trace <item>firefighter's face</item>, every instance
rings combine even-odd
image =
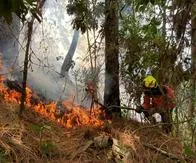
[[[152,88],[146,87],[144,86],[143,90],[145,94],[151,94],[152,92]]]
[[[143,90],[146,91],[148,91],[152,89],[152,88],[144,86],[143,85]]]

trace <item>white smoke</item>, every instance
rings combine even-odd
[[[15,15],[13,13],[13,20],[11,24],[9,26],[2,17],[1,19],[0,17],[0,57],[2,64],[3,62],[3,67],[1,67],[1,71],[0,74],[3,74],[7,76],[8,77],[10,77],[14,75],[16,78],[18,75],[18,47],[19,49],[18,40],[19,36],[20,24],[19,18]]]
[[[60,72],[63,61],[69,49],[73,36],[74,31],[71,24],[72,18],[67,14],[66,9],[66,4],[64,0],[46,0],[43,9],[43,19],[42,23],[35,21],[33,28],[33,34],[31,43],[30,54],[30,62],[28,74],[28,85],[39,94],[41,94],[47,98],[53,100],[63,100],[72,97],[79,103],[84,99],[86,100],[81,104],[89,106],[91,102],[90,98],[85,98],[87,92],[83,91],[85,90],[84,83],[76,81],[75,80],[76,77],[73,75],[76,71],[67,74],[64,78],[60,77]],[[0,73],[6,73],[10,75],[5,77],[7,77],[21,81],[22,81],[22,74],[24,62],[24,58],[26,47],[26,43],[27,37],[26,35],[27,29],[26,25],[22,25],[19,21],[17,32],[9,32],[10,29],[15,30],[15,24],[10,26],[6,26],[9,37],[4,34],[5,30],[0,29],[0,52],[4,62],[6,71]],[[78,41],[77,49],[76,49],[74,57],[73,57],[75,64],[74,70],[78,69],[80,70],[88,64],[80,62],[84,57],[87,54],[88,46],[85,35],[81,35]],[[19,72],[20,71],[21,73],[10,74],[9,69]],[[82,76],[82,74],[76,75],[79,77],[78,78]]]
[[[60,77],[60,70],[65,56],[70,46],[73,34],[73,30],[71,24],[71,17],[67,15],[66,10],[66,3],[62,0],[47,0],[44,5],[43,12],[43,20],[41,24],[37,22],[34,25],[33,38],[32,36],[31,48],[32,52],[31,57],[30,70],[28,74],[28,84],[35,90],[45,96],[49,99],[55,100],[59,100],[68,98],[71,96],[77,96],[76,87],[74,77],[68,74],[64,78]],[[86,52],[85,46],[78,46],[76,52],[76,56]],[[24,60],[24,50],[21,47],[19,61],[20,59],[20,65],[22,65]],[[20,38],[20,42],[23,42],[23,46],[25,46],[25,34],[26,28],[21,33]]]

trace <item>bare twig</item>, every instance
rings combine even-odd
[[[119,106],[114,105],[108,106],[106,106],[99,102],[100,101],[95,100],[95,104],[96,103],[102,107],[103,107],[103,109],[113,110],[114,108],[118,108],[128,110],[134,110],[135,112],[135,109],[134,108]]]
[[[184,158],[176,155],[168,152],[159,148],[156,147],[150,144],[143,144],[144,146],[156,151],[160,153],[165,156],[170,157],[168,158],[176,160],[181,161],[186,160]]]
[[[111,110],[115,108],[118,108],[128,110],[134,110],[135,111],[137,109],[128,107],[118,106],[112,105],[108,107],[110,111]]]
[[[140,128],[138,128],[131,133],[134,134],[138,131],[144,129],[157,127],[162,125],[169,124],[175,124],[179,123],[177,124],[184,123],[191,121],[191,119],[190,119],[183,121],[179,122],[167,123],[159,123],[154,125],[144,126]]]
[[[86,151],[93,143],[93,141],[91,140],[89,141],[83,146],[76,151],[72,156],[71,160],[72,160],[80,154]]]

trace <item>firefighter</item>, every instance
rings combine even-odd
[[[161,116],[161,120],[163,124],[162,126],[163,130],[167,133],[170,133],[172,130],[172,111],[176,104],[175,103],[175,97],[174,90],[169,87],[170,86],[164,85],[158,85],[156,79],[151,75],[147,75],[145,79],[143,81],[143,87],[144,91],[143,103],[140,107],[136,109],[136,112],[141,113],[143,112],[145,116],[151,123],[155,123],[156,122],[155,119],[153,119],[152,115],[155,113],[159,113]]]

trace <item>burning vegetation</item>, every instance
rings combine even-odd
[[[26,89],[26,98],[25,105],[27,109],[23,118],[20,120],[16,113],[21,97],[21,86],[15,81],[6,80],[3,76],[0,76],[0,132],[0,162],[56,162],[60,163],[71,162],[96,162],[105,163],[109,161],[114,162],[160,162],[186,161],[188,162],[193,160],[185,158],[182,151],[182,147],[178,140],[162,133],[158,126],[154,128],[140,124],[137,122],[120,119],[113,120],[113,122],[109,123],[100,119],[105,113],[94,103],[92,103],[91,108],[85,108],[75,103],[70,99],[63,101],[55,101],[48,103],[48,104],[37,95],[28,86]]]
[[[103,112],[98,105],[93,105],[92,108],[85,108],[75,103],[74,102],[74,101],[70,99],[63,101],[53,102],[46,104],[45,105],[46,101],[41,101],[37,95],[29,88],[31,87],[27,87],[26,90],[26,99],[25,104],[28,109],[32,109],[34,111],[38,113],[42,116],[51,120],[67,128],[70,128],[78,126],[83,126],[81,125],[87,126],[89,125],[98,127],[103,125],[103,121],[101,120],[100,119],[101,114],[105,114]],[[2,96],[3,102],[20,104],[22,87],[15,81],[11,81],[6,79],[2,76],[0,76],[0,95]]]
[[[100,114],[104,114],[103,113],[99,108],[98,106],[92,109],[93,111],[92,115],[90,115],[90,111],[88,108],[84,108],[75,103],[71,100],[62,101],[61,109],[57,107],[57,102],[52,102],[48,104],[44,104],[44,102],[42,101],[32,100],[33,98],[34,100],[32,91],[28,86],[26,89],[26,95],[27,93],[26,100],[26,107],[33,110],[43,116],[62,125],[63,126],[69,128],[76,126],[85,125],[100,126],[104,123],[99,119]],[[4,83],[5,79],[1,76],[0,87],[0,92],[1,96],[3,96],[4,101],[10,103],[15,103],[20,104],[21,94],[21,93],[15,90],[12,90],[7,87]]]

